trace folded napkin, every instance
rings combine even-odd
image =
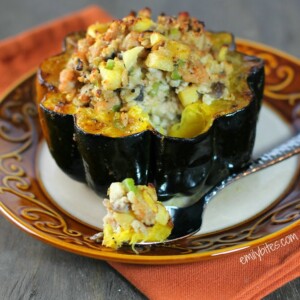
[[[193,263],[177,265],[132,265],[110,262],[111,266],[117,270],[135,286],[149,298],[158,300],[167,299],[187,299],[191,300],[196,299],[260,299],[287,282],[300,276],[300,225],[293,230],[277,238],[277,242],[289,235],[293,235],[294,239],[291,243],[274,251],[270,251],[259,259],[249,260],[243,259],[244,255],[251,253],[249,249]],[[35,68],[44,58],[60,51],[62,39],[67,33],[85,28],[96,20],[105,22],[111,19],[109,15],[98,7],[92,6],[81,11],[57,20],[0,42],[0,93],[22,76]],[[257,246],[253,251],[259,251]]]

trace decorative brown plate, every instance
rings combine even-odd
[[[90,239],[101,227],[101,214],[103,209],[101,200],[84,187],[63,177],[47,152],[40,128],[35,102],[34,81],[36,75],[31,75],[10,90],[0,101],[0,206],[2,214],[24,231],[45,242],[65,250],[94,258],[132,263],[145,263],[149,264],[190,262],[221,255],[229,255],[232,251],[236,251],[271,241],[288,232],[300,224],[299,164],[297,158],[293,158],[269,169],[244,179],[236,186],[231,187],[211,202],[205,214],[203,227],[199,234],[176,243],[157,246],[136,247],[137,254],[129,247],[124,247],[117,251],[104,247]],[[238,40],[238,48],[243,52],[261,57],[266,61],[266,81],[264,103],[258,126],[258,134],[255,151],[256,155],[274,146],[300,128],[300,60],[267,46],[243,40]],[[93,216],[88,214],[93,211],[97,211]]]

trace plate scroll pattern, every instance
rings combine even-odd
[[[296,90],[294,88],[296,82],[300,81],[299,72],[295,66],[291,61],[284,59],[280,55],[273,52],[269,52],[265,49],[261,49],[247,45],[242,43],[238,45],[238,50],[246,53],[250,55],[254,55],[262,58],[265,62],[265,70],[266,80],[265,85],[264,96],[272,100],[282,100],[287,101],[291,105],[295,105],[296,101],[300,99],[300,89]]]
[[[42,138],[34,98],[34,75],[25,80],[0,101],[0,210],[15,223],[30,233],[41,234],[41,239],[47,240],[47,236],[57,241],[56,245],[63,243],[62,249],[69,250],[68,244],[79,247],[77,252],[87,255],[87,249],[99,251],[99,259],[104,256],[100,253],[113,251],[102,246],[90,240],[90,236],[95,234],[95,230],[79,223],[63,213],[49,201],[38,184],[34,162],[39,142]],[[152,247],[143,247],[135,249],[142,255],[160,256],[169,255],[187,255],[193,253],[208,253],[213,250],[222,249],[226,250],[233,246],[242,246],[248,242],[257,240],[288,226],[300,220],[300,201],[299,182],[294,182],[293,187],[271,208],[249,221],[224,231],[188,238],[179,243]],[[238,50],[263,58],[266,63],[266,75],[265,100],[278,109],[289,122],[296,124],[300,114],[295,113],[300,97],[300,90],[297,86],[297,82],[300,82],[300,62],[270,48],[258,45],[240,41]],[[115,254],[133,254],[131,247],[124,247]],[[97,257],[94,252],[93,257]]]
[[[0,119],[0,139],[2,145],[9,144],[6,152],[0,151],[0,194],[4,195],[1,199],[1,208],[14,209],[14,205],[10,206],[5,203],[10,202],[17,202],[18,209],[15,213],[25,220],[30,227],[33,227],[40,231],[53,236],[66,242],[94,249],[104,248],[99,245],[94,243],[90,239],[90,235],[83,234],[81,231],[72,229],[68,224],[64,216],[54,207],[49,203],[41,191],[37,186],[37,182],[31,178],[35,171],[33,164],[27,161],[33,162],[41,132],[38,125],[37,110],[34,102],[33,77],[31,77],[15,89],[12,93],[7,96],[1,104]]]

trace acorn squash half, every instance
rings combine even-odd
[[[205,31],[212,44],[211,51],[221,60],[229,61],[233,69],[230,76],[229,87],[234,96],[232,100],[216,96],[224,87],[216,82],[209,87],[217,100],[209,101],[211,93],[204,98],[195,87],[196,83],[191,79],[178,95],[182,112],[178,119],[167,132],[153,125],[149,120],[149,115],[138,106],[130,106],[126,111],[126,124],[122,123],[124,115],[120,107],[114,107],[108,111],[95,110],[93,106],[86,104],[79,106],[68,100],[59,88],[61,72],[66,68],[70,59],[78,49],[78,42],[89,35],[89,43],[98,34],[107,34],[113,23],[90,27],[86,33],[75,33],[66,37],[63,52],[42,62],[37,74],[37,98],[42,129],[51,153],[57,164],[64,172],[74,179],[85,182],[99,194],[103,196],[112,182],[119,182],[126,178],[133,178],[137,185],[154,184],[160,200],[165,200],[175,196],[183,196],[199,195],[206,188],[248,163],[251,157],[255,139],[256,125],[263,95],[264,77],[264,65],[261,59],[236,52],[232,35],[225,32],[217,33]],[[164,41],[151,26],[149,16],[143,14],[129,17],[134,20],[131,30],[136,35],[149,36],[150,43],[161,43],[160,48],[149,45],[129,52],[122,50],[122,56],[115,53],[99,61],[100,90],[103,86],[121,96],[120,82],[104,81],[111,76],[109,71],[124,68],[138,57],[146,68],[157,69],[168,77],[173,83],[181,80],[188,65],[180,65],[192,54],[178,42],[178,30],[169,30],[168,42]],[[185,25],[189,22],[188,26],[180,28],[179,35],[185,30],[193,30],[195,20],[180,14],[177,19]],[[173,66],[164,55],[159,64],[155,55],[162,55],[158,50],[166,47],[177,57],[172,57]],[[139,89],[134,102],[144,101],[140,94],[147,86]],[[151,92],[155,93],[157,86],[154,81]],[[125,62],[126,55],[131,58]],[[118,61],[123,61],[122,67]],[[101,69],[102,60],[104,69]],[[78,69],[83,69],[79,64]]]

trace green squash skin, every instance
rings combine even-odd
[[[87,184],[100,195],[105,195],[111,182],[119,182],[129,177],[134,179],[136,184],[142,185],[151,182],[151,131],[145,131],[126,137],[114,138],[98,135],[86,133],[75,125],[75,139],[84,164]]]
[[[160,200],[168,199],[175,194],[192,195],[195,189],[202,187],[209,173],[212,163],[210,153],[212,152],[211,145],[211,136],[210,131],[195,139],[184,139],[165,137],[155,132],[150,131],[146,131],[130,136],[119,138],[114,138],[98,135],[86,133],[76,126],[75,129],[75,139],[77,143],[79,151],[82,156],[86,173],[86,179],[89,186],[101,195],[105,194],[111,182],[117,181],[121,181],[129,177],[134,179],[137,184],[155,183]]]
[[[195,138],[191,139],[174,138],[170,137],[164,137],[158,134],[153,134],[153,154],[152,166],[153,180],[160,200],[162,201],[167,200],[174,195],[178,196],[182,195],[187,196],[191,196],[200,189],[203,189],[206,180],[212,166],[212,160],[211,155],[213,151],[212,144],[212,127],[207,132]]]
[[[38,101],[39,104],[38,109],[39,117],[43,133],[52,156],[61,170],[73,179],[80,182],[86,182],[84,168],[81,156],[78,150],[77,145],[74,140],[74,120],[73,115],[57,113],[46,108]],[[85,33],[83,32],[75,32],[67,35],[64,39],[62,45],[63,53],[68,52],[72,52],[78,40],[84,37]],[[43,79],[45,76],[47,79],[47,74],[44,75],[40,67],[37,73],[37,80],[41,86],[50,91],[56,90],[56,83],[48,82]]]
[[[125,137],[113,138],[84,132],[76,126],[76,117],[71,115],[63,115],[47,110],[41,105],[41,111],[45,120],[45,128],[48,144],[52,155],[60,168],[71,177],[80,181],[84,181],[101,196],[105,195],[111,182],[121,181],[126,178],[131,177],[139,184],[154,183],[159,199],[163,201],[178,195],[190,196],[195,194],[200,195],[209,187],[249,163],[254,145],[257,120],[262,100],[264,77],[263,63],[256,59],[257,63],[249,72],[248,83],[252,93],[252,98],[249,105],[240,110],[218,118],[214,122],[208,131],[194,138],[188,139],[163,136],[157,132],[149,130]]]
[[[40,119],[44,135],[46,139],[50,152],[60,169],[73,179],[80,182],[86,182],[85,173],[82,160],[81,155],[78,150],[77,145],[74,140],[74,119],[72,115],[62,114],[46,109],[41,103],[39,111]]]

